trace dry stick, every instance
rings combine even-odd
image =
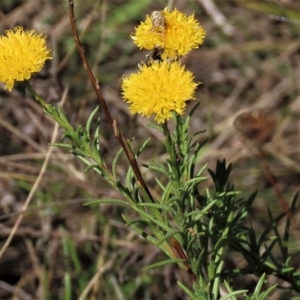
[[[23,133],[18,130],[13,126],[3,119],[1,115],[0,116],[0,126],[4,127],[5,129],[9,131],[14,135],[23,140],[37,151],[44,152],[44,148],[41,146],[28,136],[23,134]]]
[[[165,6],[169,9],[167,10],[172,10],[174,4],[174,0],[168,0],[168,4]]]
[[[284,210],[286,214],[290,219],[295,230],[299,227],[294,219],[290,209],[288,203],[285,199],[279,187],[276,179],[269,167],[263,151],[261,148],[258,148],[259,153],[259,157],[261,160],[265,175],[267,179],[272,186],[275,191],[276,194],[281,206]]]
[[[226,18],[218,8],[213,1],[214,0],[198,0],[198,1],[203,7],[207,13],[212,19],[221,29],[227,36],[232,36],[234,33],[234,27],[230,24]]]
[[[54,148],[50,146],[46,156],[39,174],[26,200],[21,210],[21,214],[18,217],[11,231],[0,252],[0,259],[10,244],[18,228],[31,201],[33,196],[39,185],[42,179],[45,172],[52,153],[54,149]],[[55,123],[55,124],[51,140],[51,143],[54,143],[56,139],[58,132],[58,128],[59,128],[57,123]],[[66,99],[67,94],[67,90],[65,90],[61,103],[62,106],[63,104]]]
[[[76,25],[76,21],[74,13],[74,4],[73,0],[69,0],[69,15],[73,33],[74,39],[79,53],[83,63],[83,66],[87,73],[90,81],[99,100],[100,104],[109,123],[116,137],[124,151],[127,157],[137,179],[139,183],[148,195],[152,202],[154,202],[153,198],[143,178],[134,155],[121,131],[118,128],[116,119],[113,119],[109,111],[105,100],[102,95],[100,88],[99,83],[95,78],[90,68],[84,52],[84,48],[82,47],[80,42]]]
[[[11,285],[4,281],[0,280],[0,289],[11,293],[14,294],[17,289],[18,291],[18,299],[27,300],[32,300],[33,298],[23,290],[20,287]]]
[[[109,250],[108,249],[109,245],[111,242],[111,225],[107,224],[104,229],[103,240],[99,254],[97,260],[97,270],[102,268],[104,264],[106,258],[106,254],[107,254]],[[99,275],[98,280],[94,281],[94,285],[89,285],[91,289],[91,294],[89,300],[94,300],[99,299],[99,293],[104,284],[100,277],[100,273]],[[87,286],[84,291],[83,290],[82,295],[87,295],[88,293]]]
[[[94,285],[99,279],[105,271],[109,270],[113,264],[115,260],[115,258],[108,260],[104,265],[102,265],[97,271],[94,275],[93,277],[83,291],[78,299],[78,300],[82,300],[86,299],[87,296],[90,291]]]
[[[36,250],[31,240],[27,237],[26,239],[25,237],[25,242],[33,268],[33,272],[35,273],[35,277],[39,280],[40,285],[44,287],[46,284],[47,279],[45,275],[45,271],[44,268],[39,261],[38,254],[37,256]],[[45,294],[46,292],[44,288],[39,288],[37,292],[38,296],[39,294],[38,298],[43,299],[45,299]],[[16,297],[13,299],[17,299],[17,297]]]

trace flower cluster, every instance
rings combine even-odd
[[[158,123],[162,123],[170,119],[172,110],[181,115],[183,115],[187,100],[193,100],[196,87],[198,83],[194,82],[194,76],[180,64],[179,59],[193,49],[198,48],[203,42],[205,36],[205,32],[194,17],[194,15],[187,16],[176,9],[169,11],[166,9],[163,11],[155,11],[142,22],[136,29],[135,33],[131,36],[135,44],[140,48],[151,50],[146,62],[142,62],[138,73],[123,77],[122,94],[125,101],[130,104],[130,108],[131,113],[138,113],[148,117],[154,113],[155,119]]]
[[[17,27],[12,30],[6,31],[6,35],[0,36],[0,82],[3,82],[8,90],[12,90],[14,83],[29,80],[33,73],[40,71],[44,65],[44,64],[47,59],[51,59],[51,51],[47,48],[45,38],[41,34],[37,34],[34,30],[24,31],[22,27]]]

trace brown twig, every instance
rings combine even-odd
[[[272,186],[276,194],[281,206],[285,212],[286,214],[290,219],[295,230],[299,227],[294,219],[288,203],[285,199],[279,187],[276,179],[269,167],[263,151],[261,148],[258,148],[258,154],[261,161],[266,178],[268,181]]]
[[[168,244],[172,246],[172,253],[174,258],[177,259],[182,259],[186,261],[186,262],[183,263],[183,265],[185,269],[190,276],[193,282],[196,282],[197,279],[191,268],[188,258],[179,242],[173,237],[172,237],[167,241],[170,243]]]
[[[76,25],[76,21],[74,13],[74,0],[69,0],[69,13],[70,21],[76,46],[83,63],[83,66],[87,73],[90,81],[98,98],[103,111],[113,131],[116,138],[119,142],[125,153],[131,166],[136,177],[139,183],[148,195],[152,202],[154,202],[153,198],[143,178],[136,160],[134,155],[127,142],[122,132],[119,130],[116,119],[113,119],[109,111],[105,100],[102,95],[100,88],[99,83],[94,76],[89,65],[82,46],[80,42]]]

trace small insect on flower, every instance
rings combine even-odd
[[[164,18],[163,12],[159,11],[153,11],[151,15],[151,19],[153,27],[152,28],[153,31],[162,31],[164,30],[166,25],[165,20],[165,16]]]
[[[243,136],[245,138],[253,142],[258,146],[261,147],[265,144],[271,141],[275,133],[276,129],[276,122],[274,118],[270,116],[263,110],[253,110],[255,111],[240,113],[235,119],[233,124],[236,130],[240,132]]]
[[[150,51],[159,46],[165,49],[161,55],[161,59],[165,60],[170,58],[176,60],[184,56],[193,49],[197,49],[203,43],[206,32],[195,18],[194,14],[189,16],[175,9],[170,12],[167,8],[162,11],[154,11],[149,15],[146,18],[135,30],[135,32],[131,34],[132,41],[141,49],[146,49]]]
[[[146,60],[145,61],[141,61],[138,65],[139,69],[140,68],[145,65],[147,66],[151,66],[153,62],[160,62],[162,61],[161,54],[162,54],[164,50],[161,46],[157,45],[159,46],[154,47],[154,49],[149,52],[146,56]]]
[[[151,15],[152,26],[151,31],[157,32],[162,34],[163,38],[163,42],[165,45],[164,38],[165,30],[166,26],[166,22],[163,11],[153,11]]]

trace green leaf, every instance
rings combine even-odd
[[[207,214],[212,207],[216,204],[217,200],[214,200],[211,202],[205,207],[203,209],[199,211],[194,211],[184,214],[185,218],[196,216],[202,217],[203,215]],[[197,219],[199,219],[198,217]]]
[[[190,290],[183,284],[178,281],[177,282],[177,283],[185,293],[189,296],[191,300],[203,300],[201,299],[200,299],[192,293],[192,291]],[[202,299],[205,300],[207,299]]]
[[[100,167],[97,165],[93,164],[88,166],[84,169],[84,173],[86,173],[91,170],[94,169],[98,169],[101,173],[102,175],[101,167]]]
[[[151,164],[147,166],[149,169],[157,171],[166,175],[170,174],[169,173],[165,166],[162,164],[154,160],[153,161]]]
[[[166,235],[162,237],[162,239],[158,241],[157,246],[158,246],[163,243],[163,242],[167,240],[171,237],[179,233],[180,234],[183,232],[180,230],[171,230],[171,231],[166,234]]]
[[[276,284],[270,287],[265,291],[262,292],[260,296],[258,296],[257,300],[262,300],[267,299],[267,298],[271,292],[275,290],[276,289],[278,285]],[[289,299],[291,300],[294,298]],[[296,300],[296,298],[293,299]]]
[[[86,132],[89,137],[90,135],[90,126],[93,119],[95,115],[99,109],[99,106],[97,106],[90,115],[87,121],[86,126]]]
[[[53,146],[65,148],[71,149],[74,147],[70,144],[56,143],[51,143],[48,145]]]
[[[155,219],[153,215],[149,214],[142,210],[137,208],[138,207],[131,207],[135,210],[143,217],[147,220],[148,220],[156,224],[160,227],[168,232],[172,230],[171,227],[170,227],[161,221],[156,219]]]
[[[199,106],[201,102],[199,101],[197,101],[197,102],[192,108],[188,115],[188,116],[190,119]],[[189,121],[188,118],[187,119],[186,117],[187,121]],[[187,125],[190,123],[185,124]]]
[[[268,258],[272,259],[273,264],[278,268],[280,269],[281,264],[279,263],[278,259],[277,259],[273,257],[271,252],[273,248],[277,242],[277,238],[275,241],[274,239],[268,247],[265,244],[265,251],[261,257],[261,260],[264,262],[268,260]]]
[[[278,222],[285,216],[285,213],[283,213],[278,216],[274,219],[273,218],[271,210],[270,210],[268,206],[268,213],[270,221],[268,226],[267,227],[263,232],[260,237],[259,242],[258,240],[258,245],[262,245],[263,243],[263,242],[277,223]]]
[[[187,262],[186,260],[182,259],[170,259],[162,261],[161,261],[151,265],[147,267],[147,269],[151,269],[159,267],[170,264],[178,264]]]
[[[172,207],[164,205],[157,203],[139,203],[136,205],[144,207],[151,207],[164,210],[168,211],[174,214],[178,213],[172,208]]]
[[[192,178],[184,184],[187,186],[193,185],[197,185],[202,182],[208,179],[206,178],[208,177],[196,177]]]
[[[219,255],[218,253],[216,256],[215,262],[217,267],[213,282],[212,294],[214,295],[214,299],[218,300],[218,298],[217,298],[219,294],[220,288],[221,277],[217,274],[221,274],[224,265],[224,261],[222,261]],[[222,253],[223,251],[221,250],[220,252],[220,250],[217,252]]]
[[[287,218],[285,226],[285,228],[283,236],[283,245],[288,245],[289,239],[290,233],[289,235],[290,226],[290,222],[289,218]],[[291,204],[290,209],[290,211],[294,211],[296,204],[298,198],[299,192],[297,192],[294,197]],[[281,249],[282,253],[282,255],[284,258],[288,256],[288,247],[286,246]]]
[[[143,225],[144,227],[149,226],[149,222],[145,220],[141,219],[136,219],[132,220],[126,223],[126,226],[131,227],[136,224]]]
[[[263,286],[265,279],[266,274],[264,273],[263,273],[258,282],[254,291],[252,295],[252,297],[257,297],[261,294],[261,290]]]
[[[228,182],[230,174],[232,170],[232,164],[229,164],[227,168],[226,165],[226,161],[224,158],[222,161],[218,160],[216,164],[216,172],[211,171],[213,170],[208,169],[208,171],[213,181],[217,192],[221,192],[226,191],[226,186]]]
[[[156,177],[154,178],[157,183],[163,192],[165,192],[166,189],[162,182]]]
[[[138,150],[135,156],[135,158],[138,158],[139,156],[146,147],[151,138],[148,138],[142,145]]]
[[[123,152],[123,148],[121,148],[117,153],[113,161],[112,166],[112,171],[114,178],[117,178],[116,170],[116,166],[119,158],[122,152]]]
[[[127,188],[130,190],[132,189],[131,186],[134,186],[136,182],[136,179],[132,168],[130,166],[127,172],[125,183]]]
[[[100,142],[99,140],[100,136],[98,130],[99,132],[99,127],[96,128],[94,139],[93,137],[90,148],[92,149],[92,154],[93,160],[99,164],[103,165],[103,160],[101,156],[101,151]]]
[[[149,123],[148,126],[157,130],[161,132],[163,132],[162,128],[160,128],[162,127],[158,125],[153,123]]]
[[[288,273],[294,271],[294,268],[292,267],[285,267],[287,268],[283,268],[279,271],[283,273]]]
[[[115,204],[119,205],[128,206],[130,206],[128,207],[132,206],[125,201],[120,200],[111,198],[105,198],[97,200],[89,201],[83,204],[84,206],[96,204]]]
[[[203,233],[197,233],[199,234],[194,234],[190,239],[189,237],[188,243],[186,249],[186,251],[187,253],[192,252],[193,248],[193,245],[196,241],[198,236],[203,235],[205,234]]]
[[[205,276],[207,275],[202,273],[206,272],[208,261],[206,258],[206,253],[207,255],[206,248],[207,247],[203,247],[197,258],[196,265],[196,269],[195,267],[196,273],[197,276],[198,274],[198,277]],[[206,245],[201,245],[204,246]],[[203,271],[204,269],[205,271]],[[205,239],[205,236],[204,237]]]
[[[126,222],[126,224],[130,224],[131,223],[130,227],[132,228],[139,234],[154,245],[158,244],[157,243],[157,239],[156,239],[147,233],[142,229],[138,226],[134,224],[136,223],[130,220],[124,215],[122,215],[123,218]],[[169,255],[168,252],[167,254]]]
[[[235,291],[228,294],[216,300],[223,300],[232,299],[236,299],[238,298],[234,297],[235,295],[244,294],[249,291],[247,290],[237,290],[239,291]],[[235,298],[232,298],[233,297]]]
[[[198,172],[195,176],[198,177],[207,169],[207,164],[204,164],[203,166]]]

